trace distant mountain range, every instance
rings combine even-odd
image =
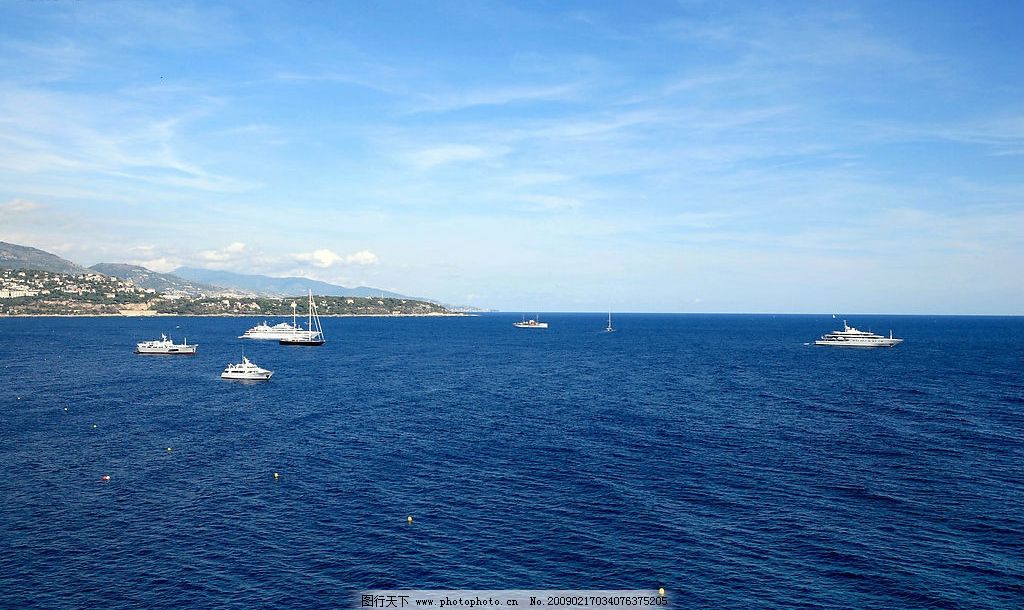
[[[209,296],[227,293],[272,297],[300,296],[311,289],[315,295],[332,296],[352,296],[409,299],[414,298],[392,292],[370,287],[351,288],[301,277],[274,277],[259,275],[251,275],[186,267],[180,267],[172,273],[159,273],[141,266],[117,263],[100,263],[87,268],[48,252],[31,247],[0,242],[0,268],[13,269],[25,269],[73,275],[95,273],[132,281],[137,287],[150,288],[161,293],[176,292],[193,296]]]
[[[74,275],[86,274],[90,272],[88,269],[48,252],[31,247],[18,245],[0,241],[0,268],[13,269],[27,269]]]
[[[334,296],[347,296],[401,298],[413,298],[401,294],[370,287],[362,287],[350,288],[301,277],[274,277],[259,275],[251,275],[222,271],[185,267],[180,267],[174,270],[174,275],[187,280],[268,296],[294,296],[303,294],[311,289],[315,295]]]
[[[175,275],[156,272],[141,266],[115,263],[100,263],[89,267],[89,269],[108,276],[130,281],[137,286],[152,289],[160,293],[176,293],[191,296],[214,296],[223,294],[229,291],[219,287],[187,280]]]

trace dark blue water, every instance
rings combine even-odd
[[[1024,596],[1024,318],[862,317],[850,322],[907,339],[895,349],[843,350],[805,345],[839,323],[830,316],[619,315],[616,333],[604,334],[602,315],[550,315],[550,331],[514,330],[511,315],[442,319],[325,319],[326,347],[298,348],[234,339],[256,319],[0,319],[0,605],[17,608],[350,607],[353,592],[373,588],[667,588],[677,607],[1021,607]],[[133,343],[164,332],[201,344],[195,358],[135,356]],[[243,343],[249,358],[276,373],[267,384],[242,384],[217,378],[227,361],[238,361]]]

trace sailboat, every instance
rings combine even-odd
[[[306,330],[300,330],[296,331],[294,336],[280,339],[279,344],[284,345],[307,346],[322,346],[325,342],[323,332],[315,302],[312,296],[312,292],[310,289],[308,297],[308,320]],[[295,321],[295,302],[292,303],[293,313],[293,324]]]
[[[612,325],[612,319],[611,312],[609,309],[607,328],[606,326],[605,332],[614,332],[615,330]]]

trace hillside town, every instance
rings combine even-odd
[[[138,316],[161,315],[250,316],[291,316],[293,302],[302,297],[275,298],[252,296],[192,296],[174,292],[160,293],[153,289],[140,287],[132,282],[96,273],[74,275],[27,269],[0,269],[0,316],[77,315],[115,315]],[[395,316],[454,315],[451,311],[436,303],[413,299],[327,296],[317,298],[321,314],[327,316]]]
[[[32,297],[42,295],[73,295],[78,299],[107,299],[122,302],[140,302],[155,294],[156,290],[137,287],[132,282],[96,273],[75,276],[44,271],[0,269],[0,298]]]

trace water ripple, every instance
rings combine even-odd
[[[830,327],[831,318],[807,316],[619,316],[617,334],[601,333],[601,316],[552,316],[548,333],[514,332],[506,315],[444,320],[326,320],[329,344],[318,350],[281,350],[277,345],[245,344],[247,356],[277,372],[268,385],[237,385],[216,378],[223,364],[239,356],[238,331],[249,321],[226,319],[0,320],[1,422],[0,524],[6,533],[0,578],[6,607],[221,608],[348,606],[352,592],[370,588],[669,588],[684,607],[1015,607],[1024,599],[1024,410],[1024,322],[1005,318],[894,318],[875,325],[900,329],[908,343],[888,351],[819,350],[802,344]],[[200,355],[189,359],[141,359],[129,353],[132,342],[159,333],[168,323],[203,339]]]

